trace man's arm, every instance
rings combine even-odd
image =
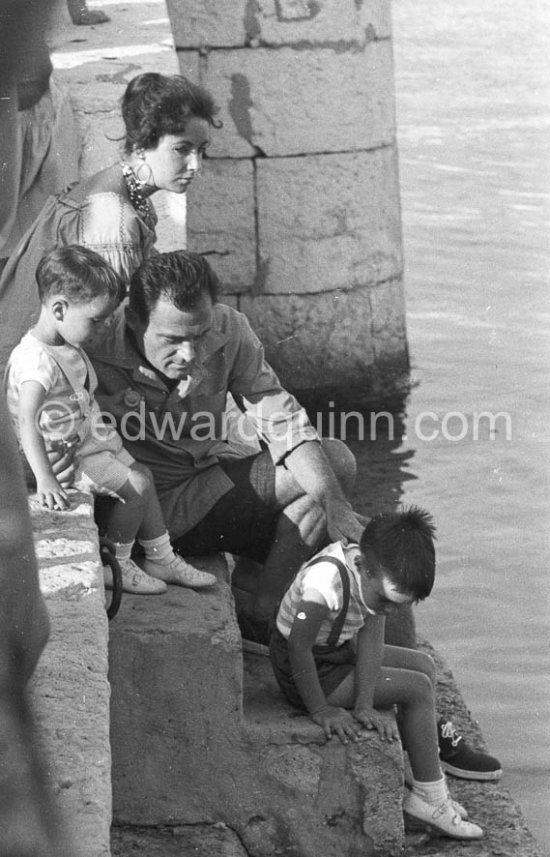
[[[321,506],[326,516],[330,540],[358,541],[366,522],[356,515],[346,497],[321,445],[319,436],[309,420],[305,410],[294,397],[282,387],[276,374],[264,358],[264,348],[245,317],[238,313],[233,313],[231,317],[236,321],[234,336],[238,344],[234,351],[234,357],[230,378],[229,389],[254,423],[259,436],[266,442],[275,464],[284,464],[295,480],[307,494]]]
[[[285,466],[307,494],[321,506],[327,519],[327,532],[331,541],[349,541],[358,542],[364,529],[364,522],[353,510],[343,491],[322,447],[319,442],[304,442],[292,450],[284,459]]]

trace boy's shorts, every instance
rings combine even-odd
[[[354,670],[356,656],[351,642],[347,641],[340,646],[331,649],[323,647],[324,651],[320,651],[320,647],[314,647],[313,653],[318,676],[321,687],[326,697],[336,690],[347,676]],[[292,705],[305,712],[306,708],[298,692],[292,676],[292,670],[288,653],[287,641],[275,626],[272,632],[270,640],[270,654],[273,670],[277,681],[283,693]]]
[[[97,438],[87,437],[82,445],[75,455],[75,467],[74,486],[83,490],[88,490],[94,495],[117,496],[117,492],[127,480],[129,476],[129,471],[135,460],[125,448],[119,435],[114,432],[105,438]]]

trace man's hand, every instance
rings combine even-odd
[[[370,706],[360,705],[353,710],[353,715],[358,722],[367,729],[372,730],[376,730],[382,740],[393,741],[398,739],[399,735],[396,724],[394,720],[383,716],[376,710]]]
[[[357,741],[359,737],[359,733],[360,729],[351,713],[343,708],[328,705],[311,715],[313,721],[322,727],[328,740],[335,734],[338,736],[343,744],[347,744],[350,740]]]
[[[327,520],[327,530],[329,538],[331,542],[339,541],[348,542],[359,542],[365,526],[363,518],[355,513],[350,503],[344,499],[339,498],[334,500],[329,500],[325,505],[325,512]]]
[[[47,450],[48,458],[54,475],[60,487],[64,489],[72,487],[74,479],[75,468],[74,457],[77,441],[69,441]]]

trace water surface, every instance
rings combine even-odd
[[[501,760],[506,772],[504,782],[523,809],[531,829],[550,855],[548,810],[550,795],[550,514],[549,379],[550,355],[549,251],[550,220],[550,5],[544,0],[520,4],[513,0],[393,0],[394,42],[409,338],[414,386],[407,404],[406,439],[400,444],[356,444],[366,493],[380,490],[382,503],[395,496],[430,507],[438,522],[438,576],[435,594],[417,609],[418,627],[446,657],[490,748]],[[485,412],[500,416],[493,424],[478,417]]]

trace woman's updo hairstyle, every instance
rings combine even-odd
[[[130,154],[135,148],[154,149],[163,135],[183,133],[187,119],[192,116],[205,120],[213,127],[221,127],[221,122],[214,120],[218,108],[209,92],[180,75],[167,76],[157,73],[144,73],[132,79],[128,85],[121,101],[121,111],[126,130],[125,145],[125,153]]]

